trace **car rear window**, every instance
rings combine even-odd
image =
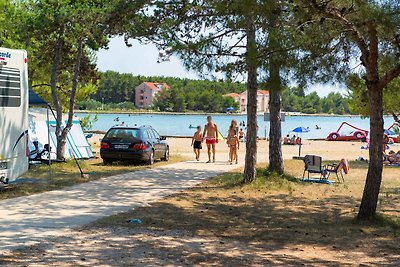
[[[108,138],[129,139],[131,138],[136,139],[140,138],[140,130],[138,129],[112,129],[107,133],[106,137]]]

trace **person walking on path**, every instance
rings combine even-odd
[[[198,125],[197,130],[194,134],[193,138],[192,139],[192,143],[191,145],[193,146],[194,152],[196,156],[196,160],[199,161],[200,156],[200,152],[202,148],[203,135],[202,134],[201,130],[202,130],[200,125],[199,127]]]
[[[212,162],[215,162],[216,146],[218,142],[218,129],[217,124],[213,123],[212,118],[211,116],[207,116],[207,123],[204,128],[203,136],[206,142],[208,155],[208,159],[207,163],[211,163],[211,152],[213,156],[213,158]]]

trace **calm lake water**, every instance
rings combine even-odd
[[[129,126],[140,125],[152,125],[161,135],[176,136],[191,136],[196,130],[189,128],[190,125],[195,126],[199,125],[204,126],[206,122],[206,115],[173,115],[167,114],[163,115],[159,114],[99,114],[99,120],[93,124],[92,130],[97,130],[106,131],[111,127],[122,122]],[[357,127],[367,130],[369,130],[369,119],[363,119],[357,116],[339,117],[307,116],[286,116],[286,121],[282,123],[282,134],[287,134],[295,128],[300,126],[309,127],[310,132],[302,134],[303,138],[311,139],[318,138],[325,138],[331,132],[336,131],[342,122],[345,121]],[[225,136],[228,128],[232,119],[236,119],[238,123],[242,121],[246,121],[246,115],[239,115],[234,114],[230,115],[213,115],[213,120],[218,126],[222,134]],[[269,122],[264,122],[264,117],[260,115],[258,119],[259,130],[258,135],[262,137],[269,133]],[[385,128],[391,127],[393,120],[391,117],[385,117]],[[344,127],[341,133],[349,133],[353,130],[348,127]],[[88,115],[87,113],[76,113],[76,116],[81,117]],[[316,131],[315,127],[317,125],[322,128]],[[119,122],[115,121],[118,116]]]

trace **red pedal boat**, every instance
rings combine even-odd
[[[343,122],[337,130],[337,131],[331,133],[327,136],[326,140],[331,141],[349,141],[362,140],[367,138],[368,136],[369,131],[361,129],[350,124],[346,122]],[[355,130],[351,132],[349,133],[351,134],[344,135],[340,134],[340,131],[345,124]]]

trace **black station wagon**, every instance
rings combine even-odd
[[[115,161],[121,160],[144,161],[151,165],[157,158],[165,161],[169,161],[169,147],[165,137],[161,137],[156,130],[149,126],[132,127],[122,126],[115,126],[108,130],[101,142],[100,154],[104,164],[111,164]]]

